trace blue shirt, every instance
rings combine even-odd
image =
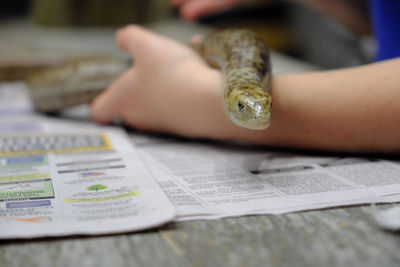
[[[377,55],[375,60],[383,60],[398,57],[400,57],[400,0],[370,0],[371,6],[372,23],[378,47]]]

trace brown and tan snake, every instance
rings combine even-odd
[[[245,30],[225,30],[206,36],[203,41],[196,45],[195,48],[203,58],[207,61],[210,66],[214,66],[220,68],[224,74],[225,82],[225,88],[223,92],[223,101],[225,112],[230,119],[236,124],[243,127],[256,130],[262,130],[269,126],[271,119],[270,113],[271,103],[271,96],[269,92],[270,80],[271,80],[269,51],[264,41],[252,32]]]
[[[223,103],[226,114],[237,125],[251,129],[260,130],[268,127],[271,120],[270,110],[271,106],[271,96],[269,92],[269,88],[271,77],[269,51],[265,43],[256,35],[250,31],[244,30],[225,30],[213,33],[205,37],[201,42],[194,45],[194,49],[205,59],[210,66],[220,68],[225,80],[225,88],[223,92]],[[96,95],[107,87],[127,66],[126,62],[106,59],[88,59],[73,62],[61,67],[44,71],[31,76],[27,81],[31,89],[31,95],[36,109],[43,112],[55,112],[69,106],[90,102]]]

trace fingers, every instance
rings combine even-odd
[[[181,15],[184,19],[189,21],[197,19],[202,16],[218,11],[230,8],[238,4],[241,0],[194,0],[188,1],[180,0],[176,0],[177,5],[181,5],[180,11]]]
[[[195,35],[191,37],[190,42],[192,45],[195,44],[201,43],[203,41],[204,37],[203,35]]]
[[[140,56],[141,52],[148,47],[149,44],[157,43],[162,40],[162,37],[137,25],[129,25],[122,28],[117,32],[116,36],[116,40],[119,47],[124,51],[134,56]]]
[[[123,118],[123,114],[126,103],[127,92],[132,85],[134,80],[133,69],[129,69],[124,73],[115,81],[111,84],[107,90],[105,91],[95,99],[91,106],[91,115],[92,119],[100,123],[104,123],[104,124],[112,122],[115,118]]]

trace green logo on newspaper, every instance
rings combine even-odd
[[[95,185],[94,185],[87,187],[87,190],[92,191],[97,191],[107,189],[107,186],[101,184],[97,184]]]

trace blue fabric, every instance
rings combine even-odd
[[[377,42],[378,48],[378,52],[375,60],[383,60],[398,57],[400,57],[400,0],[370,0],[371,6],[372,24],[373,22],[374,31]]]

